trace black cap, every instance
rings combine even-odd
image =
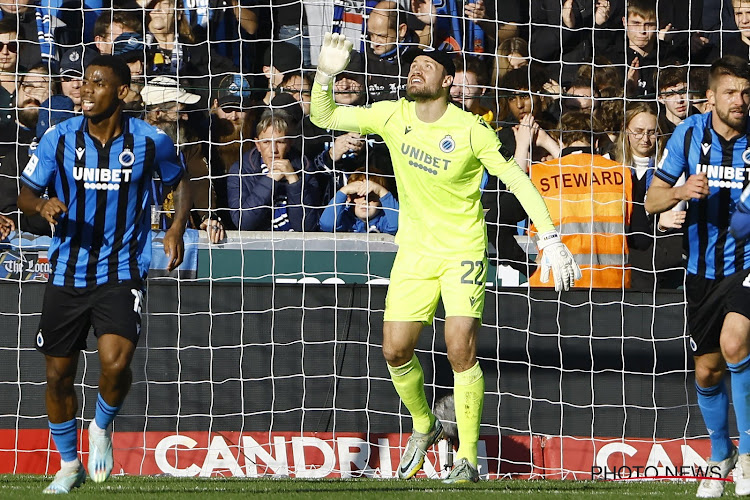
[[[229,74],[222,77],[217,78],[215,85],[215,96],[220,107],[229,106],[245,109],[250,107],[251,90],[251,86],[247,79],[240,74]]]
[[[303,111],[299,102],[290,93],[279,93],[271,100],[270,107],[273,111],[277,111],[288,115],[291,120],[290,123],[295,124],[301,123],[303,119]]]
[[[62,56],[60,64],[60,75],[67,77],[77,77],[82,78],[86,68],[94,58],[100,54],[94,49],[89,47],[77,46],[66,51]]]
[[[296,46],[287,42],[279,42],[275,41],[268,47],[264,53],[262,61],[262,66],[274,66],[278,71],[282,73],[290,71],[302,69],[302,55],[300,49]]]
[[[448,75],[455,76],[455,66],[452,59],[452,53],[444,51],[432,49],[428,49],[424,50],[414,50],[408,51],[404,56],[404,61],[410,65],[418,56],[425,56],[430,58],[444,67]]]
[[[350,59],[348,65],[342,73],[347,73],[351,74],[364,76],[365,68],[365,63],[361,53],[353,50],[350,54]]]

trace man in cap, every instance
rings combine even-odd
[[[148,51],[142,35],[134,32],[124,32],[117,37],[114,41],[112,55],[117,56],[126,62],[131,72],[131,78],[142,80],[145,73],[145,69],[148,64]]]
[[[334,88],[334,99],[337,104],[347,105],[352,106],[365,104],[366,96],[366,80],[364,58],[361,53],[352,50],[349,63],[344,71],[336,76]]]
[[[201,96],[182,90],[174,78],[166,76],[159,76],[149,81],[141,91],[146,113],[144,118],[146,122],[162,130],[170,136],[177,147],[179,156],[185,167],[190,180],[191,198],[193,202],[191,217],[194,226],[206,230],[209,241],[216,244],[225,237],[223,225],[215,210],[216,206],[216,198],[211,181],[206,157],[202,145],[190,131],[187,122],[188,107],[197,104]],[[171,225],[174,211],[174,203],[171,190],[162,190],[156,204],[167,214],[164,221],[167,228]]]
[[[60,67],[61,86],[63,94],[72,100],[74,107],[74,111],[79,112],[81,109],[81,96],[80,91],[83,81],[83,77],[85,69],[88,65],[98,54],[95,49],[82,46],[77,46],[66,51],[61,58]]]
[[[217,199],[217,205],[221,207],[228,207],[228,202],[226,188],[226,175],[232,165],[240,160],[243,152],[252,148],[252,140],[254,136],[250,114],[251,104],[251,86],[247,79],[239,74],[229,74],[216,78],[213,86],[214,92],[211,107],[210,143],[213,150],[211,156],[211,167]],[[232,224],[231,219],[228,212],[222,214],[222,219],[225,225]]]
[[[264,53],[262,61],[262,71],[267,80],[267,92],[263,98],[263,102],[268,105],[275,95],[274,90],[282,83],[285,73],[293,71],[301,72],[302,66],[302,55],[298,47],[288,42],[274,42],[268,47]]]
[[[142,102],[140,91],[144,84],[145,67],[149,64],[148,57],[148,49],[141,34],[133,32],[123,32],[114,40],[112,48],[112,55],[120,58],[126,63],[131,73],[130,91],[123,101],[126,103],[125,111],[132,111],[140,113]]]
[[[406,91],[413,100],[381,101],[370,107],[337,107],[331,93],[334,76],[346,68],[352,44],[339,34],[326,34],[320,54],[311,103],[311,118],[321,127],[382,136],[390,151],[398,188],[400,204],[399,229],[396,239],[399,248],[391,273],[384,314],[383,351],[394,386],[413,419],[413,430],[398,468],[399,478],[412,478],[422,467],[426,452],[442,435],[442,425],[429,408],[424,389],[424,374],[414,351],[423,325],[431,324],[440,296],[445,308],[445,338],[448,359],[453,369],[456,416],[460,444],[455,464],[445,483],[478,482],[477,450],[484,395],[483,374],[476,357],[476,340],[483,312],[487,261],[487,237],[480,197],[480,183],[485,169],[499,177],[518,198],[541,232],[539,247],[547,280],[552,269],[557,289],[568,289],[580,275],[580,271],[555,229],[542,197],[509,153],[505,151],[494,132],[482,119],[451,104],[449,94],[455,72],[455,65],[447,53],[433,50],[415,53],[409,69]]]

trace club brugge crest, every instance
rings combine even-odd
[[[750,148],[747,148],[742,154],[742,158],[743,162],[747,165],[750,164]]]
[[[131,167],[135,161],[135,157],[133,153],[130,149],[124,149],[120,154],[118,158],[120,164],[124,167]]]
[[[455,142],[450,135],[447,135],[440,141],[439,146],[440,150],[446,153],[452,152],[455,148]]]

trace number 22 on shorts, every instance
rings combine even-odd
[[[460,282],[462,284],[482,285],[484,281],[482,281],[484,274],[484,263],[482,260],[474,261],[467,261],[469,260],[460,262],[462,267],[468,267],[468,269],[462,276]],[[470,278],[472,274],[476,268],[477,270],[474,280]]]

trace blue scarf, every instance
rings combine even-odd
[[[484,53],[484,32],[479,25],[471,21],[462,21],[464,16],[462,3],[460,7],[456,0],[433,0],[438,18],[436,28],[438,32],[447,34],[446,41],[441,44],[438,50],[452,50],[457,51],[461,50],[478,53]],[[339,0],[334,0],[333,25],[333,32],[340,33],[343,25],[343,18],[346,11],[346,2]],[[368,15],[378,2],[374,0],[365,0],[364,10]],[[363,32],[366,32],[366,16],[363,16]],[[364,41],[359,51],[364,53]],[[467,0],[471,3],[476,0]]]
[[[433,0],[438,17],[438,21],[436,27],[437,32],[447,35],[446,39],[438,49],[441,50],[447,50],[451,48],[456,51],[461,51],[477,53],[484,53],[484,33],[481,27],[475,22],[464,20],[463,3],[459,4],[456,0]],[[475,0],[468,0],[468,3],[474,3]],[[457,46],[452,45],[453,40]]]
[[[55,47],[53,34],[50,27],[51,9],[51,0],[44,0],[46,6],[39,6],[29,5],[28,8],[34,8],[37,28],[37,35],[42,59],[45,63],[52,62],[56,65],[58,61],[58,56]],[[5,13],[0,10],[0,19],[5,18]]]

